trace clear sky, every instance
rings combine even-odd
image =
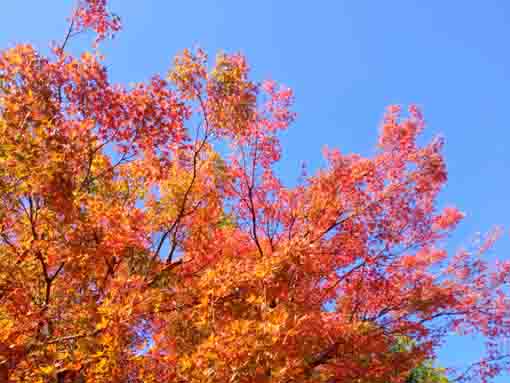
[[[387,104],[414,104],[422,105],[428,123],[427,138],[440,133],[446,138],[445,154],[449,167],[449,182],[441,197],[441,204],[455,204],[468,215],[448,244],[452,251],[470,241],[478,231],[484,232],[495,224],[504,225],[505,234],[491,253],[491,257],[510,258],[510,194],[510,120],[510,2],[506,0],[463,0],[323,1],[259,0],[255,1],[203,0],[172,1],[168,0],[113,0],[110,7],[123,19],[124,31],[102,49],[108,56],[109,72],[114,80],[125,83],[147,79],[153,72],[166,73],[174,55],[184,48],[198,44],[213,56],[219,50],[240,51],[247,56],[256,79],[271,78],[293,88],[296,98],[297,121],[283,138],[283,158],[278,170],[286,182],[291,183],[298,177],[300,161],[306,160],[310,171],[322,165],[322,146],[337,147],[343,152],[373,153],[378,131],[378,125]],[[3,2],[0,14],[0,48],[19,42],[30,42],[41,49],[47,49],[47,41],[63,37],[72,0],[12,0]],[[440,354],[440,360],[446,364],[463,364],[475,357],[482,346],[480,342],[456,339],[451,339]],[[497,382],[507,381],[503,376]]]

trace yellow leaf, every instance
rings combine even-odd
[[[192,363],[190,359],[186,357],[183,357],[180,361],[180,363],[182,367],[183,370],[186,370],[192,367]]]
[[[214,360],[218,359],[218,358],[217,354],[210,351],[209,350],[206,354],[206,357],[210,360]]]
[[[108,323],[108,319],[105,317],[104,316],[98,324],[96,324],[96,328],[97,330],[101,330],[107,327]]]
[[[106,372],[108,369],[108,360],[106,359],[101,359],[97,365],[96,366],[97,371],[100,372]]]
[[[255,272],[255,276],[258,278],[264,278],[266,275],[267,274],[265,269],[261,267],[259,267]]]
[[[59,360],[63,360],[67,358],[68,357],[68,353],[66,352],[58,352],[56,358]]]
[[[55,352],[57,351],[57,347],[56,344],[52,344],[48,345],[48,351],[51,352]]]
[[[45,367],[40,367],[41,372],[46,375],[52,375],[55,371],[55,366],[47,366]]]

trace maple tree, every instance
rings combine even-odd
[[[448,254],[441,246],[463,215],[452,206],[438,212],[436,198],[447,178],[440,138],[422,146],[416,141],[425,121],[415,106],[405,115],[397,106],[390,106],[383,121],[376,154],[371,159],[326,149],[327,166],[313,175],[304,174],[297,186],[285,187],[272,169],[282,153],[277,135],[293,121],[292,91],[271,81],[253,82],[242,54],[220,54],[211,68],[203,50],[185,51],[177,57],[166,78],[157,76],[128,88],[110,82],[100,54],[87,52],[75,58],[65,48],[76,32],[96,31],[95,45],[121,29],[120,20],[108,11],[105,0],[81,0],[72,16],[67,37],[46,57],[27,44],[2,51],[0,55],[0,382],[364,382],[445,381],[428,363],[449,331],[484,335],[488,354],[457,377],[468,381],[485,380],[508,368],[510,358],[497,343],[510,332],[508,293],[509,263],[491,264],[482,256],[498,236],[493,231],[474,248]]]

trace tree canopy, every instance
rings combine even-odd
[[[76,33],[95,31],[94,47],[121,29],[120,19],[108,11],[106,0],[80,0],[72,15],[67,36],[45,56],[30,45],[18,45],[0,53],[0,382],[351,382],[355,383],[444,382],[444,374],[429,364],[449,332],[481,334],[486,338],[487,354],[464,371],[451,372],[451,377],[472,381],[485,380],[508,368],[508,356],[498,344],[510,331],[508,290],[510,263],[491,264],[483,255],[499,234],[491,231],[481,243],[449,255],[444,242],[463,216],[455,207],[438,208],[437,197],[448,178],[439,137],[423,145],[418,138],[425,126],[420,110],[412,105],[405,113],[398,105],[389,107],[381,124],[376,153],[370,158],[325,149],[326,166],[314,174],[304,173],[295,186],[284,186],[273,168],[283,152],[278,135],[294,121],[292,90],[272,82],[251,80],[247,61],[241,54],[218,54],[213,64],[202,49],[184,50],[166,74],[128,87],[111,82],[99,51],[92,49],[75,58],[67,49]]]

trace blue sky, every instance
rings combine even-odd
[[[184,48],[199,44],[213,56],[219,50],[240,51],[246,55],[257,79],[270,78],[289,86],[295,90],[297,121],[283,138],[284,154],[278,170],[287,183],[298,177],[301,160],[306,160],[311,171],[322,165],[322,146],[338,147],[343,152],[373,153],[378,131],[378,124],[387,105],[415,103],[422,106],[428,123],[427,138],[440,133],[446,138],[445,154],[449,170],[449,184],[441,196],[441,204],[454,204],[467,213],[467,217],[449,243],[451,250],[468,243],[478,231],[486,231],[496,223],[505,226],[505,234],[491,253],[493,257],[510,258],[510,194],[510,122],[506,114],[510,109],[510,2],[504,0],[464,1],[457,0],[331,1],[318,2],[281,0],[236,1],[230,0],[200,1],[113,0],[110,7],[123,18],[124,31],[102,49],[108,55],[109,72],[114,80],[125,83],[147,79],[152,72],[166,73],[174,55]],[[45,50],[50,39],[62,39],[66,26],[65,18],[73,5],[71,0],[36,1],[5,1],[0,14],[0,48],[19,42],[29,42]],[[481,346],[480,342],[451,339],[440,355],[440,362],[462,364],[474,357]]]

